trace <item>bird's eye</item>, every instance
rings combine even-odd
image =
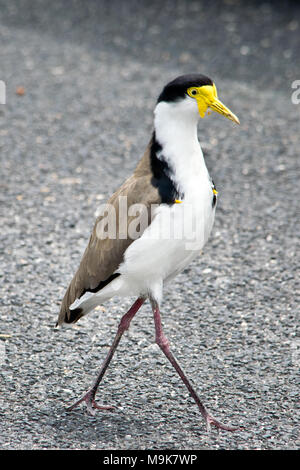
[[[191,94],[195,96],[197,93],[197,91],[196,90],[192,90],[191,93]]]

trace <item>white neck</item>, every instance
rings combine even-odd
[[[161,102],[156,106],[154,113],[154,123],[156,138],[162,147],[161,154],[174,170],[175,176],[179,184],[186,186],[190,178],[192,178],[196,175],[207,176],[207,171],[203,155],[197,135],[197,125],[199,117],[196,101],[189,97],[181,101],[173,103]]]

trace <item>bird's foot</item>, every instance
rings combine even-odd
[[[211,426],[215,426],[219,431],[220,429],[228,431],[233,432],[240,429],[239,427],[233,427],[222,423],[216,419],[210,414],[207,412],[205,416],[206,423],[207,427],[208,432],[209,431],[211,430]]]
[[[96,401],[95,400],[95,390],[91,389],[82,397],[78,400],[72,405],[65,410],[68,412],[72,411],[75,407],[79,405],[80,403],[85,402],[86,406],[87,406],[87,410],[90,415],[94,416],[96,412],[96,409],[101,410],[111,410],[115,407],[111,406],[98,405]]]

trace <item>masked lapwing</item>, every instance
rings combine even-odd
[[[217,191],[208,172],[197,135],[197,122],[212,110],[239,124],[239,120],[218,98],[216,86],[210,78],[198,73],[180,76],[166,85],[159,96],[154,112],[154,129],[149,143],[143,156],[133,173],[112,196],[97,219],[87,247],[80,264],[63,298],[57,325],[74,323],[96,307],[114,296],[136,296],[137,299],[127,313],[122,317],[115,337],[94,384],[81,398],[68,408],[68,412],[82,402],[86,403],[88,412],[94,414],[96,409],[109,409],[96,403],[95,394],[123,334],[129,327],[131,321],[146,299],[150,300],[153,312],[156,336],[156,342],[181,378],[204,418],[208,427],[212,425],[220,429],[232,431],[236,428],[222,424],[209,413],[172,353],[169,342],[163,332],[160,313],[164,285],[175,277],[199,254],[209,237],[214,221],[217,198]]]

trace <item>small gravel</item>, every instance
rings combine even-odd
[[[299,106],[291,102],[293,80],[300,79],[299,60],[300,9],[297,2],[185,1],[35,1],[0,0],[1,79],[6,82],[6,105],[0,105],[1,186],[0,339],[1,388],[0,409],[0,449],[299,449],[299,367],[300,363],[299,312]],[[152,128],[152,111],[162,86],[177,75],[195,70],[215,78],[221,100],[240,117],[240,128],[216,114],[200,122],[199,133],[208,167],[220,194],[214,231],[202,255],[166,289],[162,311],[164,328],[176,355],[207,406],[219,420],[244,427],[236,433],[207,433],[202,419],[186,390],[155,344],[151,307],[145,304],[122,341],[98,394],[101,402],[115,405],[117,409],[88,416],[82,408],[66,414],[65,408],[90,385],[111,342],[119,320],[133,299],[111,300],[70,329],[54,331],[60,301],[85,248],[99,206],[132,171],[147,145]]]

